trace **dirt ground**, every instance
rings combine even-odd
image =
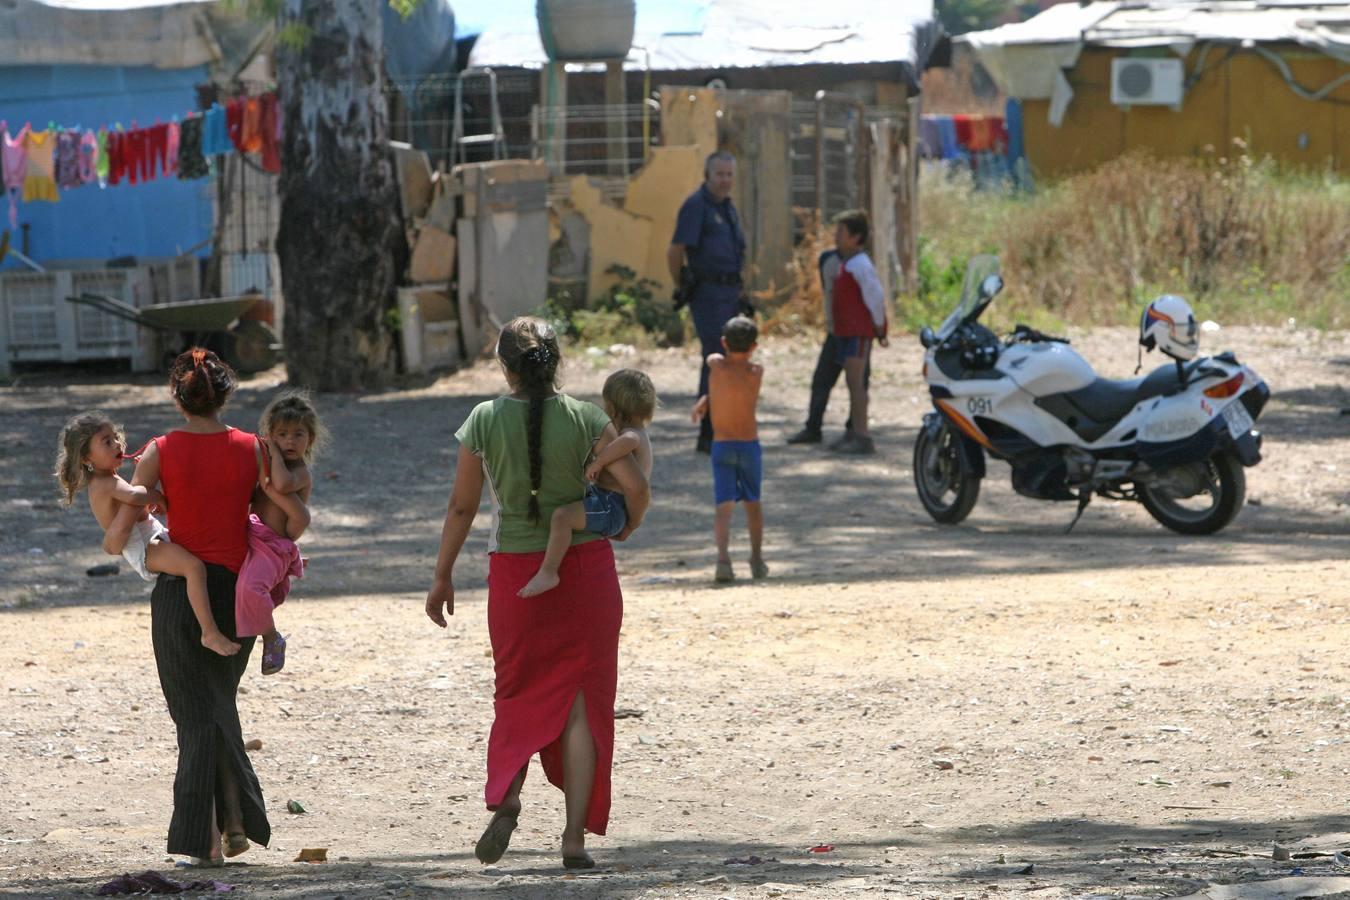
[[[712,587],[710,475],[686,419],[695,378],[689,351],[568,355],[567,388],[593,398],[607,369],[632,364],[652,371],[666,403],[653,428],[658,454],[649,524],[617,551],[626,599],[618,703],[636,714],[618,721],[611,833],[590,843],[601,869],[570,877],[557,864],[562,799],[533,768],[511,854],[489,869],[471,857],[485,819],[481,796],[492,678],[484,611],[486,505],[460,566],[457,614],[447,632],[430,625],[422,611],[452,474],[453,431],[472,406],[501,387],[491,364],[388,392],[320,397],[335,445],[317,467],[314,525],[304,543],[312,568],[278,616],[291,641],[286,671],[264,679],[252,660],[239,703],[274,829],[273,846],[254,849],[215,875],[245,897],[415,897],[503,890],[505,896],[675,898],[1180,896],[1220,883],[1304,876],[1296,895],[1350,889],[1330,852],[1350,846],[1348,505],[1350,501],[1350,335],[1233,328],[1205,338],[1216,349],[1232,347],[1270,381],[1276,394],[1261,421],[1267,459],[1248,474],[1250,506],[1217,538],[1178,538],[1133,505],[1096,502],[1069,536],[1070,505],[1037,504],[1012,494],[1005,465],[993,464],[976,512],[962,527],[936,527],[917,503],[909,470],[912,441],[924,409],[918,341],[903,337],[876,358],[874,414],[880,454],[861,461],[782,443],[800,425],[814,356],[810,344],[778,340],[760,350],[768,371],[762,411],[770,581]],[[0,493],[0,895],[86,895],[118,872],[172,870],[164,849],[176,748],[150,651],[148,586],[126,570],[111,579],[84,575],[104,558],[87,509],[60,510],[49,475],[58,427],[72,411],[103,406],[124,421],[135,444],[176,424],[160,379],[67,372],[28,375],[0,391],[0,436],[10,455]],[[1130,333],[1099,330],[1074,339],[1104,373],[1127,376],[1136,358]],[[248,428],[281,380],[278,372],[245,384],[227,419]],[[293,863],[299,849],[327,847],[328,864]],[[1272,842],[1311,856],[1272,860]],[[829,422],[836,433],[846,404],[838,394]]]

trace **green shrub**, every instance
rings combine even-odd
[[[1180,293],[1194,304],[1197,314],[1231,324],[1280,322],[1291,318],[1322,328],[1350,326],[1345,300],[1350,294],[1350,182],[1332,175],[1288,172],[1238,153],[1234,158],[1162,159],[1134,153],[1046,187],[1031,197],[977,192],[968,177],[950,178],[935,170],[925,170],[920,187],[921,245],[918,296],[901,300],[903,322],[929,316],[950,289],[950,271],[976,252],[996,252],[1001,258],[1006,288],[990,312],[999,319],[1066,320],[1082,324],[1133,324],[1143,303],[1162,292]]]
[[[659,346],[682,346],[686,336],[686,324],[669,296],[657,296],[658,282],[640,277],[630,268],[616,264],[605,272],[616,277],[616,281],[607,292],[586,307],[579,305],[568,291],[561,291],[535,313],[551,322],[557,331],[582,344],[593,346],[606,346],[617,343],[652,344]]]

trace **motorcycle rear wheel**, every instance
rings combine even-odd
[[[1203,485],[1203,491],[1193,497],[1209,496],[1209,505],[1187,506],[1180,501],[1194,498],[1177,496],[1169,492],[1165,486],[1138,485],[1139,499],[1151,515],[1159,522],[1173,531],[1188,535],[1205,535],[1215,533],[1229,524],[1240,510],[1245,500],[1245,472],[1240,463],[1227,453],[1220,452],[1201,463],[1191,464],[1199,468],[1195,471]]]
[[[958,524],[969,515],[979,496],[980,478],[971,471],[960,446],[960,438],[944,420],[936,437],[930,436],[927,426],[920,428],[914,445],[913,466],[916,489],[921,503],[932,518],[941,524]]]

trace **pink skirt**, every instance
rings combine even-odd
[[[516,594],[538,570],[544,553],[492,553],[488,581],[488,621],[495,668],[494,721],[489,738],[485,798],[488,810],[496,810],[516,776],[538,752],[548,781],[560,789],[564,786],[560,738],[576,697],[584,694],[588,721],[597,752],[596,773],[586,821],[587,831],[601,836],[606,832],[610,810],[618,643],[623,604],[612,548],[608,540],[596,540],[570,547],[559,570],[560,584],[550,592],[524,599]]]
[[[303,577],[303,565],[297,545],[289,539],[275,532],[255,515],[250,515],[249,519],[247,556],[239,572],[236,587],[236,633],[238,637],[257,636],[273,630],[273,609],[285,601],[290,589],[290,579]]]

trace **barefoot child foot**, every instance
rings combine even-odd
[[[556,569],[550,571],[546,568],[542,567],[518,593],[519,597],[526,598],[542,594],[555,588],[561,581]]]

